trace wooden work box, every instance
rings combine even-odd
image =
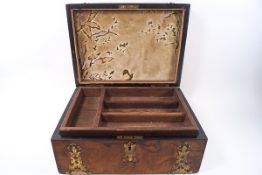
[[[190,4],[66,4],[76,88],[52,137],[52,145],[59,173],[78,174],[101,173],[112,174],[175,173],[194,173],[199,170],[207,141],[206,136],[184,96],[179,86],[180,82],[189,15]]]

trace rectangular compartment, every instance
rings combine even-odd
[[[100,107],[103,100],[101,98],[102,89],[97,88],[95,89],[88,89],[80,88],[76,95],[75,99],[75,103],[72,103],[72,109],[69,109],[68,114],[69,119],[67,125],[67,126],[74,127],[75,127],[98,126],[98,122],[100,117],[101,111],[99,108]]]

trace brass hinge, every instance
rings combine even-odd
[[[138,9],[139,7],[139,5],[129,4],[124,4],[126,5],[121,5],[117,6],[119,7],[119,9],[127,10],[134,9]]]
[[[151,87],[172,87],[174,85],[168,84],[152,84]]]
[[[143,138],[143,136],[117,136],[117,139],[120,140],[142,140]]]

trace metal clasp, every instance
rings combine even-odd
[[[127,9],[125,10],[134,9],[138,9],[139,7],[139,5],[129,4],[125,4],[127,5],[119,5],[119,9],[123,9],[123,10]]]

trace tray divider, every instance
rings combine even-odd
[[[175,96],[176,100],[177,98],[178,103],[177,107],[179,112],[183,112],[183,113],[187,114],[184,108],[178,95],[178,91],[175,87],[173,96]]]
[[[100,94],[100,98],[96,114],[93,125],[93,127],[99,127],[101,122],[101,115],[104,107],[103,103],[104,105],[105,93],[105,88],[103,88],[105,87],[101,88]]]

